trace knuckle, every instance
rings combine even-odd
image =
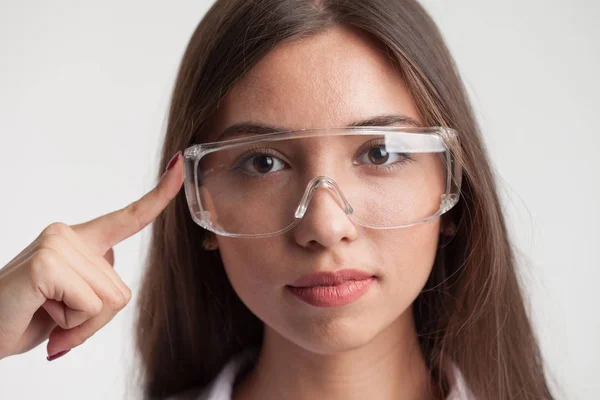
[[[47,226],[42,232],[42,236],[55,235],[63,235],[67,233],[67,232],[70,228],[67,224],[60,222],[54,222]]]
[[[52,250],[53,249],[57,250],[63,248],[65,245],[65,239],[61,236],[57,234],[48,234],[43,238],[38,247],[41,249],[48,249]]]
[[[126,206],[125,211],[129,218],[128,219],[133,222],[136,230],[140,230],[143,226],[142,209],[138,201],[136,201]]]
[[[126,287],[124,292],[121,292],[120,290],[121,296],[121,300],[119,306],[119,310],[123,309],[129,302],[131,298],[131,291]]]
[[[129,287],[126,286],[125,289],[125,305],[129,303],[132,297],[132,293]]]
[[[56,259],[56,254],[54,250],[50,248],[41,248],[36,251],[32,257],[29,266],[30,273],[35,282],[50,268],[55,265]]]
[[[50,294],[53,286],[52,282],[56,280],[58,272],[61,267],[58,261],[57,254],[53,249],[38,249],[31,258],[26,268],[26,272],[29,280],[33,285],[40,289],[44,294]]]
[[[127,303],[125,297],[122,293],[119,292],[119,294],[112,295],[108,297],[106,301],[109,307],[113,310],[120,310],[124,308]]]
[[[91,315],[94,316],[100,314],[104,306],[104,304],[102,300],[98,300],[98,301],[91,302],[88,306],[88,310]]]

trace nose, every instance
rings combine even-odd
[[[297,217],[303,219],[294,227],[293,235],[296,242],[303,247],[307,248],[314,247],[319,245],[326,248],[330,248],[341,242],[353,242],[358,236],[358,230],[356,226],[346,213],[352,213],[352,209],[333,180],[326,177],[320,177],[312,180],[296,213]]]

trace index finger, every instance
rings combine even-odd
[[[156,187],[139,199],[123,208],[84,223],[72,226],[75,231],[94,249],[103,254],[116,244],[140,231],[158,216],[176,195],[179,191],[183,182],[183,168],[181,152],[177,152],[169,164],[170,168],[164,174]]]

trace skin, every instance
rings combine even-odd
[[[0,359],[25,352],[34,348],[47,339],[48,360],[52,361],[81,345],[113,319],[116,314],[125,307],[131,297],[131,292],[113,268],[114,264],[113,246],[140,231],[157,217],[179,191],[183,182],[182,156],[178,152],[172,160],[171,168],[164,173],[157,186],[141,198],[121,209],[80,224],[70,226],[59,222],[48,225],[34,241],[4,267],[0,269]]]
[[[284,235],[257,240],[215,237],[229,278],[240,299],[265,323],[265,337],[257,365],[235,389],[235,399],[304,398],[353,399],[424,399],[433,397],[429,375],[418,346],[411,305],[423,287],[433,265],[440,226],[439,219],[405,229],[380,231],[364,229],[351,222],[327,190],[319,190],[315,195],[302,222]],[[78,225],[52,224],[0,271],[0,359],[28,351],[47,339],[49,360],[82,344],[111,320],[129,301],[131,293],[113,269],[114,259],[112,247],[142,229],[159,215],[181,188],[183,178],[182,157],[178,155],[155,189],[125,208]],[[280,46],[271,52],[240,81],[226,99],[219,122],[222,128],[244,121],[264,122],[293,129],[343,126],[353,121],[383,114],[404,114],[422,123],[406,85],[373,43],[356,33],[339,27],[312,38]],[[362,298],[349,305],[327,308],[309,306],[292,295],[285,287],[306,274],[319,271],[335,271],[344,268],[362,269],[376,276],[376,281]],[[336,176],[335,166],[325,152],[316,151],[311,172]]]
[[[341,399],[421,399],[433,397],[429,374],[418,346],[411,305],[425,284],[434,262],[440,228],[440,218],[405,229],[385,230],[370,230],[354,224],[343,211],[327,189],[317,191],[303,220],[290,231],[280,236],[258,239],[245,239],[217,236],[216,240],[229,278],[239,297],[265,325],[264,343],[256,366],[235,389],[234,399],[314,398]],[[217,133],[235,123],[250,121],[296,129],[346,126],[353,121],[384,114],[404,114],[421,123],[422,119],[404,81],[386,58],[367,37],[343,27],[334,27],[318,36],[280,45],[271,51],[240,80],[226,98],[217,122]],[[297,299],[285,288],[303,275],[320,271],[333,271],[345,268],[361,269],[376,275],[376,281],[365,295],[353,303],[344,306],[324,308],[311,306]],[[325,154],[316,153],[314,175],[333,173],[335,167]]]

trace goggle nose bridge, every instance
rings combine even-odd
[[[301,219],[305,214],[309,204],[316,190],[320,188],[326,188],[331,190],[345,213],[349,215],[354,213],[354,210],[345,197],[336,182],[331,178],[327,176],[318,176],[311,180],[307,185],[306,189],[298,207],[297,208],[294,215],[296,219]]]

